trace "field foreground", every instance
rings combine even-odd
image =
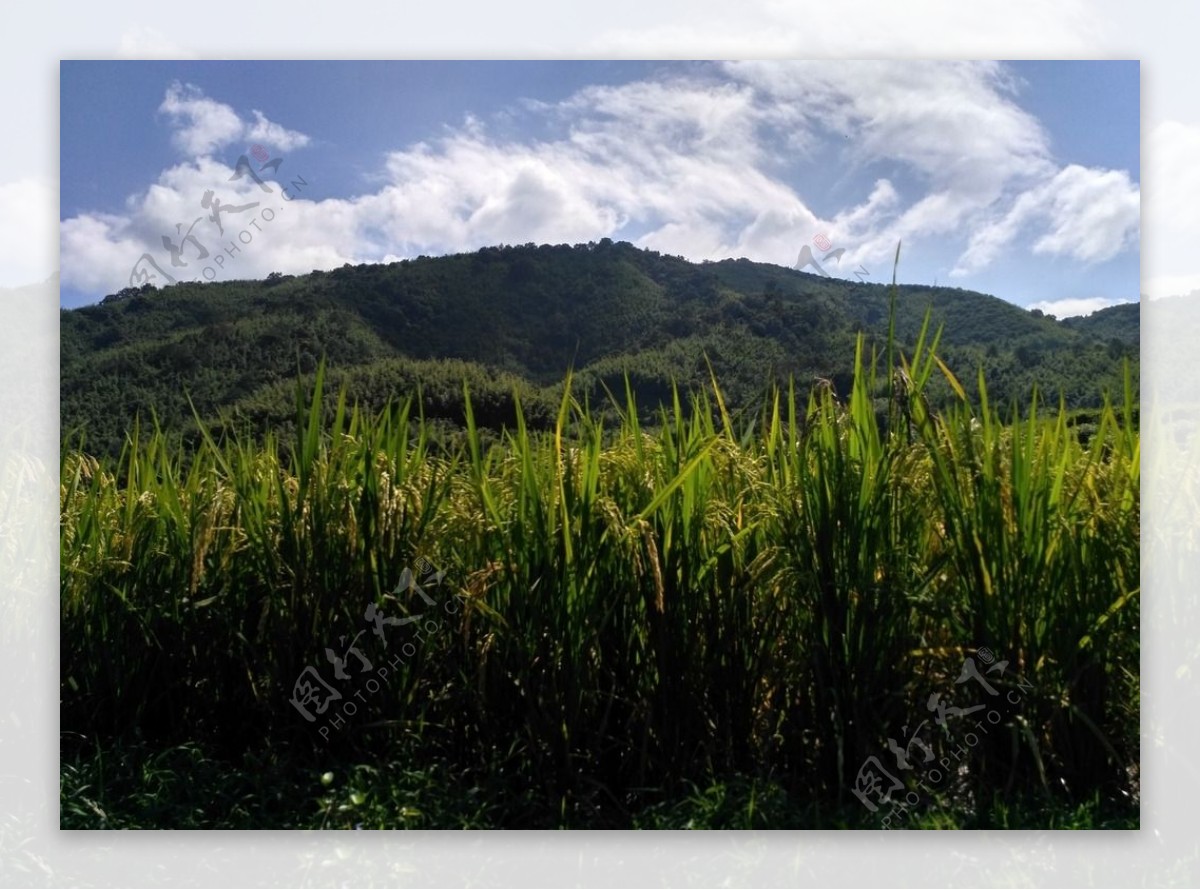
[[[860,338],[852,392],[778,390],[753,418],[728,412],[717,383],[647,420],[626,393],[613,429],[571,398],[570,380],[552,432],[530,433],[519,411],[504,436],[487,438],[467,410],[463,436],[436,446],[412,399],[373,415],[325,403],[319,370],[310,397],[298,395],[295,441],[207,438],[194,454],[161,434],[134,432],[119,461],[101,463],[68,443],[62,457],[62,827],[418,827],[1138,827],[1139,444],[1132,387],[1082,436],[1062,411],[996,409],[979,380],[971,397],[921,337],[910,356],[869,354]],[[935,374],[958,393],[958,405],[934,414],[922,392]]]

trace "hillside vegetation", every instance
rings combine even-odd
[[[864,331],[870,347],[887,335],[888,288],[881,284],[833,279],[743,259],[699,264],[605,240],[597,244],[487,248],[474,253],[247,281],[125,290],[94,306],[62,312],[61,405],[64,433],[84,432],[91,453],[117,455],[136,416],[149,425],[151,409],[164,430],[199,442],[192,406],[211,427],[243,423],[259,440],[267,430],[287,431],[294,415],[291,383],[326,359],[332,390],[346,389],[351,401],[372,409],[422,388],[418,412],[454,428],[463,425],[462,381],[471,379],[477,423],[492,429],[511,418],[517,392],[534,428],[545,428],[560,402],[565,371],[573,367],[577,398],[612,417],[608,392],[621,393],[627,376],[647,420],[659,405],[669,403],[674,382],[687,394],[707,386],[710,361],[732,410],[756,411],[772,382],[828,380],[843,398],[849,392],[855,336]],[[896,300],[896,342],[911,348],[927,308],[945,331],[939,350],[948,367],[967,380],[981,367],[996,404],[1026,403],[1036,382],[1049,403],[1063,397],[1070,409],[1097,408],[1105,392],[1120,392],[1120,359],[1130,358],[1137,387],[1137,307],[1120,307],[1084,320],[1063,322],[1033,315],[998,298],[953,288],[901,285]],[[934,405],[949,405],[953,393],[936,379],[927,394]]]

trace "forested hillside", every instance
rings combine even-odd
[[[820,377],[847,393],[857,330],[881,343],[887,334],[888,285],[829,278],[743,259],[699,264],[606,240],[597,244],[485,248],[475,253],[243,281],[123,290],[95,306],[62,312],[61,403],[64,435],[82,431],[93,454],[118,452],[136,416],[149,425],[152,412],[165,430],[186,433],[195,427],[188,398],[205,421],[220,425],[219,417],[242,418],[258,432],[291,422],[296,372],[311,373],[325,357],[333,390],[346,384],[351,398],[371,407],[420,387],[426,416],[453,424],[461,422],[463,379],[468,381],[480,423],[493,427],[511,422],[516,392],[534,424],[551,415],[568,368],[574,368],[576,393],[598,407],[607,403],[607,389],[622,394],[626,374],[649,416],[677,382],[685,389],[708,384],[708,358],[731,405],[751,409],[770,381],[793,377],[806,387]],[[959,377],[972,382],[982,366],[993,400],[1025,400],[1034,382],[1055,403],[1061,394],[1072,408],[1095,407],[1106,389],[1119,392],[1119,357],[1138,358],[1137,304],[1062,322],[1032,314],[998,298],[954,288],[900,285],[897,297],[897,338],[910,346],[930,306],[934,323],[946,325],[939,352]]]

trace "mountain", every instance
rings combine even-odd
[[[82,431],[93,453],[117,453],[136,415],[149,424],[151,409],[163,428],[187,433],[194,425],[188,396],[207,423],[223,414],[243,418],[258,432],[287,425],[294,412],[294,379],[327,359],[330,381],[367,406],[421,388],[426,415],[461,422],[463,379],[468,379],[477,420],[493,428],[512,421],[516,392],[535,426],[554,416],[567,368],[574,368],[573,392],[595,405],[607,403],[606,387],[621,396],[627,373],[643,409],[670,398],[672,380],[684,387],[708,386],[707,356],[730,404],[751,408],[771,381],[828,379],[845,396],[858,330],[879,347],[888,332],[889,286],[826,277],[744,259],[698,264],[606,239],[585,245],[487,247],[475,253],[356,266],[298,276],[272,274],[266,280],[126,288],[97,305],[61,312],[61,406],[64,435]],[[897,293],[896,337],[907,347],[915,341],[927,308],[944,331],[939,353],[969,389],[982,366],[993,401],[1026,400],[1035,382],[1047,397],[1081,408],[1099,405],[1105,391],[1120,392],[1120,358],[1137,361],[1137,313],[1106,316],[1103,324],[1081,325],[1036,316],[998,298],[956,288],[899,285]]]
[[[1116,340],[1136,347],[1140,342],[1140,325],[1141,307],[1138,302],[1115,305],[1095,312],[1086,316],[1064,318],[1062,324],[1066,328],[1106,340]]]

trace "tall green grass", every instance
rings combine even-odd
[[[1107,404],[1086,446],[1070,433],[1064,408],[1001,411],[989,404],[983,380],[971,399],[923,332],[910,356],[892,342],[877,355],[859,338],[852,391],[776,389],[754,419],[730,413],[716,379],[710,391],[676,396],[647,429],[630,390],[616,399],[613,428],[574,398],[569,376],[552,432],[532,434],[519,409],[504,436],[487,440],[469,409],[460,443],[438,449],[410,397],[371,415],[344,403],[326,413],[321,371],[298,397],[294,441],[209,438],[192,454],[159,430],[134,429],[118,462],[102,465],[69,442],[62,453],[62,727],[92,739],[138,739],[165,746],[198,740],[231,751],[264,746],[317,761],[330,751],[422,756],[522,783],[532,796],[507,814],[508,823],[620,824],[639,806],[722,775],[757,776],[785,788],[805,810],[844,807],[859,764],[922,718],[928,692],[952,688],[963,658],[989,646],[1034,688],[977,751],[968,777],[978,795],[1025,791],[1087,796],[1100,789],[1120,791],[1137,756],[1139,443],[1128,386],[1120,410]],[[445,571],[463,603],[345,728],[326,746],[288,703],[294,678],[342,636],[354,636],[368,602],[395,612],[397,579],[421,556]],[[935,373],[950,382],[961,403],[942,414],[929,411],[922,391]]]

